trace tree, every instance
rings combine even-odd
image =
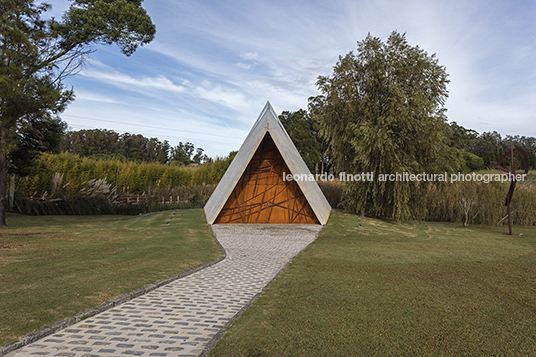
[[[193,162],[199,164],[204,163],[206,162],[208,158],[206,154],[203,154],[205,149],[199,148],[196,149],[196,153],[194,156],[192,160]]]
[[[53,19],[43,20],[40,15],[50,9],[50,5],[37,3],[33,0],[3,0],[0,4],[0,163],[0,226],[5,226],[5,204],[7,173],[10,164],[8,157],[17,145],[23,132],[27,132],[45,117],[62,111],[73,98],[73,91],[65,89],[62,81],[68,76],[74,74],[93,49],[91,44],[117,44],[125,55],[131,55],[138,46],[148,43],[154,38],[155,30],[150,18],[141,6],[142,0],[71,0],[72,4],[64,14],[61,22]]]
[[[282,112],[279,118],[310,171],[317,173],[316,169],[321,160],[321,148],[322,146],[319,140],[312,120],[309,114],[305,110],[301,109],[300,110],[293,112],[286,111]]]
[[[84,156],[107,158],[111,157],[136,161],[167,163],[170,149],[169,141],[160,142],[157,138],[147,138],[139,134],[131,134],[127,133],[120,135],[112,130],[98,129],[83,130],[67,132],[63,138],[63,145],[66,151]]]
[[[165,165],[168,161],[168,157],[170,149],[170,145],[169,145],[168,141],[161,142],[156,138],[150,138],[149,143],[148,141],[147,155],[144,161],[149,162],[157,162]]]
[[[475,130],[471,129],[467,129],[459,125],[455,122],[453,122],[448,125],[448,132],[450,133],[447,144],[449,146],[463,151],[470,152],[477,140],[478,134]]]
[[[418,198],[418,192],[424,186],[420,182],[381,181],[379,174],[404,173],[441,172],[458,166],[449,167],[448,158],[453,155],[445,144],[447,139],[445,110],[444,105],[448,95],[447,89],[448,75],[435,56],[408,44],[405,35],[393,32],[385,43],[369,35],[362,41],[358,42],[357,53],[351,52],[344,57],[340,57],[331,76],[320,76],[317,83],[322,95],[309,99],[309,109],[321,124],[320,133],[327,141],[332,158],[337,170],[351,174],[374,173],[374,181],[346,182],[347,195],[344,203],[347,209],[375,216],[384,216],[396,220],[412,218],[411,206]]]
[[[187,165],[192,162],[191,158],[194,151],[194,145],[189,142],[184,143],[180,142],[177,146],[171,149],[171,155],[170,162],[182,165]]]
[[[147,147],[150,140],[140,134],[133,134],[125,133],[120,136],[120,147],[119,151],[126,159],[135,161],[140,162],[144,160],[147,156]]]
[[[61,149],[63,138],[67,125],[60,118],[44,116],[40,121],[35,123],[32,127],[28,127],[23,131],[19,131],[17,139],[16,146],[9,152],[8,159],[10,163],[9,173],[20,175],[27,175],[31,174],[39,155],[44,152],[59,153]]]
[[[104,155],[102,156],[116,155],[119,149],[119,134],[112,130],[100,129],[85,129],[77,131],[70,131],[66,133],[63,138],[63,146],[66,151],[83,156]]]
[[[503,147],[501,135],[495,131],[491,132],[485,132],[480,135],[478,139],[473,148],[472,153],[484,159],[484,165],[494,169],[495,164],[503,154],[505,152],[505,148]]]
[[[164,164],[168,162],[168,159],[169,153],[171,149],[169,142],[165,139],[164,142],[160,144],[156,157],[156,161],[160,163]]]
[[[467,129],[454,122],[448,124],[447,129],[448,137],[446,145],[455,151],[461,163],[459,170],[467,172],[468,171],[477,171],[484,168],[484,160],[480,157],[471,152],[471,151],[475,146],[478,140],[478,133],[472,129]]]

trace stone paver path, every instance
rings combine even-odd
[[[250,303],[294,257],[316,238],[321,229],[320,225],[269,225],[257,224],[233,225],[216,225],[212,227],[217,239],[225,249],[227,256],[224,260],[214,265],[161,287],[149,293],[87,319],[8,354],[5,356],[59,356],[72,357],[117,356],[198,356],[211,345],[216,334]]]

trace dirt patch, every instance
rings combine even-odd
[[[372,226],[385,226],[385,223],[381,222],[383,221],[375,220],[374,220],[370,219],[372,220],[367,220],[366,223]]]

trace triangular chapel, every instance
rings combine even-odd
[[[288,180],[289,177],[310,175],[310,172],[268,101],[225,174],[205,206],[204,211],[209,224],[230,223],[326,224],[332,209],[315,180]]]

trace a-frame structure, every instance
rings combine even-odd
[[[268,101],[225,174],[205,206],[204,211],[209,224],[228,223],[281,223],[326,224],[332,209],[315,180],[287,180],[288,175],[310,175],[310,172]]]

